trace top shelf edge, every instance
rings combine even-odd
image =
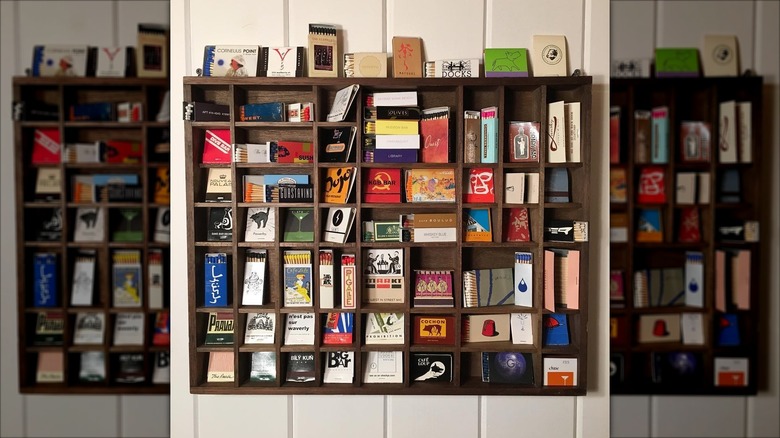
[[[621,85],[649,85],[653,84],[674,86],[695,83],[698,85],[750,81],[763,82],[763,76],[756,75],[754,76],[719,76],[707,77],[703,76],[695,77],[643,77],[639,78],[619,77],[610,77],[610,84]]]
[[[396,89],[402,89],[407,86],[413,87],[440,86],[539,86],[543,85],[552,86],[571,86],[590,85],[593,81],[592,76],[548,77],[537,77],[515,78],[510,77],[496,78],[481,77],[477,78],[350,78],[343,77],[333,78],[314,78],[308,77],[286,78],[252,77],[238,78],[187,76],[183,78],[183,85],[204,85],[224,86],[228,85],[243,86],[281,85],[288,86],[330,86],[343,87],[355,83],[367,86],[378,86]]]
[[[79,86],[163,86],[167,87],[171,81],[168,77],[160,78],[130,77],[44,77],[20,76],[15,76],[13,79],[13,85],[24,85]]]

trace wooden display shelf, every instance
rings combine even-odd
[[[230,241],[206,242],[207,224],[202,220],[187,221],[188,268],[190,391],[197,394],[407,394],[584,395],[587,391],[587,356],[589,261],[589,243],[544,242],[542,238],[543,224],[548,219],[590,220],[591,77],[542,78],[408,79],[228,78],[184,77],[184,99],[188,102],[209,102],[228,105],[232,120],[219,122],[185,121],[187,208],[188,218],[206,218],[204,207],[231,207],[234,227]],[[285,307],[282,292],[282,254],[286,248],[311,250],[314,282],[318,277],[317,250],[326,249],[357,254],[356,285],[363,285],[363,267],[368,249],[397,249],[404,250],[403,267],[406,294],[403,304],[370,304],[358,298],[355,309],[322,309],[314,286],[312,307]],[[367,94],[388,91],[416,91],[420,109],[449,105],[451,163],[363,163],[363,107]],[[332,127],[357,127],[352,166],[356,166],[357,179],[349,205],[356,208],[356,218],[347,244],[323,242],[323,229],[329,203],[322,202],[320,193],[325,170],[340,164],[319,161],[319,130]],[[306,173],[315,189],[314,201],[294,206],[313,207],[315,232],[312,243],[280,242],[287,203],[243,203],[242,175],[251,174]],[[543,252],[551,248],[580,250],[579,309],[556,308],[568,317],[571,345],[560,347],[542,345],[543,305]],[[368,169],[454,169],[457,201],[449,203],[365,203],[361,192]],[[532,252],[534,274],[533,307],[506,306],[467,308],[462,305],[462,272],[469,269],[513,268],[515,251]],[[289,165],[236,163],[215,165],[201,163],[206,129],[230,129],[232,143],[249,143],[291,139],[313,143],[314,163]],[[361,221],[397,217],[402,213],[430,212],[455,213],[457,220],[456,241],[437,243],[403,242],[363,242],[361,234]],[[546,164],[546,138],[547,102],[581,102],[581,163]],[[526,313],[532,316],[533,344],[520,345],[509,342],[474,344],[460,341],[464,315]],[[497,105],[499,116],[499,163],[463,163],[463,112]],[[217,349],[233,353],[234,380],[226,383],[206,381],[212,345],[204,346],[209,311],[232,313],[234,324],[234,343]],[[524,385],[481,382],[481,352],[528,352],[532,357],[533,383]],[[413,305],[411,283],[414,269],[444,269],[452,271],[454,308],[426,308]],[[242,122],[237,119],[241,104],[276,101],[285,103],[312,102],[314,122]],[[507,156],[508,122],[514,120],[540,122],[540,161],[533,163],[510,163]],[[245,251],[251,247],[268,251],[264,306],[241,306]],[[225,252],[228,259],[228,305],[215,308],[204,305],[204,255],[210,252]],[[411,381],[411,355],[422,351],[452,354],[452,381],[433,384]],[[366,315],[375,312],[404,313],[404,344],[365,344]],[[421,345],[413,342],[414,316],[453,316],[455,339],[454,345]],[[380,352],[402,351],[403,383],[364,383],[367,352]],[[539,173],[539,204],[505,204],[503,180],[506,171]],[[276,209],[276,242],[245,242],[246,209],[257,205]],[[495,176],[495,203],[463,203],[462,198],[470,168],[491,168]],[[354,313],[353,343],[341,346],[323,344],[321,323],[329,311]],[[465,242],[462,222],[466,208],[491,208],[493,242]],[[324,353],[336,351],[354,352],[354,378],[351,384],[323,383]],[[316,316],[314,345],[284,345],[284,323],[289,313],[307,313]],[[274,344],[243,344],[247,313],[266,312],[276,315]],[[547,358],[577,359],[576,386],[544,386],[543,360]],[[506,242],[502,225],[504,210],[516,207],[529,209],[531,242]],[[210,167],[230,168],[232,179],[231,202],[219,204],[205,202],[205,187]],[[290,352],[314,352],[316,380],[298,384],[285,381],[286,366]],[[559,167],[569,174],[572,203],[544,203],[545,174]],[[337,91],[353,83],[361,86],[345,122],[323,122]],[[250,382],[251,353],[262,351],[276,353],[275,382]]]
[[[611,391],[615,394],[659,394],[744,395],[757,393],[759,376],[760,314],[763,298],[760,269],[762,244],[755,242],[731,242],[720,238],[716,231],[722,220],[757,221],[763,227],[762,207],[765,202],[760,186],[765,147],[762,141],[762,77],[736,77],[731,78],[659,79],[611,79],[611,106],[620,108],[619,125],[619,162],[611,162],[610,169],[624,169],[627,203],[610,202],[610,213],[625,214],[628,219],[627,242],[611,243],[611,270],[622,273],[624,298],[622,306],[611,305],[611,318],[618,332],[612,339],[612,361],[615,372],[611,380]],[[703,254],[703,306],[636,306],[634,273],[644,269],[683,268],[687,250]],[[726,313],[716,309],[716,254],[721,250],[738,250],[750,250],[749,310],[740,310],[732,303],[731,286],[726,284]],[[751,103],[752,113],[749,122],[752,159],[748,162],[722,163],[720,159],[723,128],[720,122],[720,102],[733,101]],[[703,321],[704,345],[686,344],[681,341],[661,343],[639,342],[639,318],[652,316],[673,317],[685,314],[699,314]],[[635,111],[662,107],[667,107],[669,116],[668,159],[665,163],[638,162]],[[708,123],[710,128],[710,160],[706,162],[684,162],[682,151],[682,121],[699,121]],[[676,198],[676,177],[679,172],[702,173],[710,185],[709,199],[693,204],[679,204]],[[746,385],[737,387],[716,385],[715,358],[743,358],[748,360]],[[639,203],[640,172],[652,166],[663,170],[666,201],[660,204]],[[635,238],[641,209],[659,209],[663,231],[662,242],[640,242]],[[691,207],[699,209],[701,239],[697,242],[680,242],[678,238],[682,210]],[[740,340],[736,346],[717,346],[723,313],[737,315]],[[721,202],[721,184],[725,170],[740,172],[740,202]],[[670,364],[678,358],[677,366]]]
[[[152,340],[157,312],[168,312],[170,278],[165,278],[163,285],[163,307],[150,307],[149,294],[151,280],[147,266],[150,253],[162,251],[164,278],[170,274],[167,266],[170,256],[169,243],[154,241],[156,214],[161,208],[168,208],[168,202],[154,202],[157,170],[168,167],[169,154],[155,152],[155,143],[162,142],[170,123],[154,120],[170,86],[168,79],[130,78],[15,77],[13,81],[14,103],[45,104],[56,109],[56,120],[16,120],[14,126],[16,209],[17,282],[19,381],[20,392],[30,394],[169,394],[169,383],[152,383],[155,361],[158,357],[168,362],[169,347],[155,345]],[[31,163],[35,132],[39,129],[57,130],[59,134],[61,155],[66,144],[116,140],[134,141],[140,145],[141,158],[132,163]],[[140,199],[129,202],[96,201],[92,202],[74,202],[72,194],[73,175],[134,174],[139,180]],[[114,286],[111,257],[114,250],[139,250],[141,267],[141,304],[135,307],[114,307],[112,297]],[[144,120],[136,122],[100,121],[68,121],[71,104],[141,102]],[[57,281],[53,289],[59,303],[54,307],[34,307],[33,257],[39,253],[56,253]],[[74,265],[80,250],[95,251],[94,282],[90,306],[71,306]],[[144,314],[142,345],[113,346],[114,324],[118,313]],[[102,208],[104,215],[103,239],[86,242],[73,240],[78,220],[76,213],[79,208]],[[77,315],[82,312],[92,312],[104,315],[102,342],[92,345],[72,345]],[[37,318],[40,312],[54,312],[63,314],[63,341],[58,345],[35,345],[35,331]],[[42,169],[58,169],[61,174],[59,199],[36,201],[36,176]],[[117,211],[129,208],[137,210],[142,239],[125,242],[112,234],[118,230]],[[42,353],[62,354],[62,382],[53,383],[41,382],[37,379],[38,357]],[[104,381],[94,383],[83,381],[79,376],[81,357],[83,352],[102,352]],[[142,355],[141,373],[144,382],[132,383],[117,382],[121,354]],[[43,214],[59,209],[59,237],[41,241],[39,235]]]

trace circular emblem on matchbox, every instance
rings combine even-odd
[[[381,64],[378,58],[371,56],[363,57],[359,64],[359,69],[361,73],[367,77],[380,77],[380,72]]]
[[[556,45],[547,45],[542,51],[542,58],[544,62],[550,65],[556,65],[561,61],[562,57],[562,52],[560,48]]]
[[[342,222],[344,218],[344,214],[341,210],[337,210],[334,214],[333,217],[332,222],[334,226],[339,226]]]
[[[732,61],[733,54],[731,49],[729,46],[720,44],[722,45],[718,45],[713,49],[712,56],[715,62],[721,64],[726,64]]]

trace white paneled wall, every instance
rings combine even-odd
[[[481,438],[500,438],[508,436],[508,432],[522,424],[523,436],[534,437],[568,437],[575,436],[576,426],[575,418],[576,406],[575,397],[539,397],[533,399],[533,403],[529,403],[527,399],[515,397],[483,397],[480,408],[484,419],[481,426]],[[549,412],[557,412],[561,414],[555,421],[538,421],[543,418],[548,418]]]
[[[2,22],[0,33],[0,52],[4,56],[0,73],[0,189],[0,232],[3,244],[0,253],[0,275],[3,280],[0,313],[0,331],[4,334],[0,339],[0,372],[2,383],[0,391],[0,437],[52,436],[109,437],[161,437],[169,434],[169,397],[161,395],[147,396],[73,396],[19,395],[18,389],[16,294],[15,226],[13,150],[13,130],[11,118],[12,76],[24,74],[26,68],[31,68],[33,46],[39,44],[136,45],[137,23],[169,23],[169,4],[167,0],[133,1],[129,0],[83,1],[7,1],[0,1]]]
[[[479,399],[485,397],[469,396],[392,396],[387,398],[387,437],[394,437],[437,436],[459,438],[468,438],[478,436],[479,425],[482,420],[479,409]],[[504,430],[504,434],[509,434],[509,430]]]
[[[355,437],[361,436],[368,437],[383,437],[385,413],[389,402],[382,397],[355,395],[343,396],[313,395],[305,397],[289,396],[291,407],[290,422],[292,426],[292,436],[296,438],[316,437],[321,438],[328,438]],[[317,412],[327,406],[334,415],[325,415],[318,417],[318,421],[306,421],[312,412]],[[335,414],[337,412],[345,412],[354,413],[347,422],[343,421],[345,417]]]
[[[6,188],[14,187],[13,158],[12,138],[13,126],[11,116],[10,97],[12,93],[11,76],[15,73],[5,66],[9,61],[13,63],[16,56],[8,57],[9,53],[15,55],[15,51],[6,49],[6,47],[15,47],[16,36],[15,32],[14,5],[8,2],[0,2],[0,51],[7,56],[0,73],[0,187],[0,240],[7,249],[0,251],[0,277],[13,280],[0,288],[0,298],[4,303],[0,308],[0,333],[15,333],[17,325],[15,298],[16,284],[15,252],[11,247],[11,242],[15,242],[14,213],[14,191]],[[4,352],[0,358],[0,436],[23,436],[24,398],[17,393],[18,373],[16,336],[0,336],[0,351]]]
[[[198,401],[197,412],[191,412],[185,419],[177,414],[179,404],[175,402],[175,397],[181,393],[172,393],[171,416],[174,420],[171,425],[172,436],[179,437],[195,437],[194,432],[182,432],[183,428],[193,428],[191,424],[186,425],[181,423],[195,419],[194,429],[200,437],[218,437],[227,436],[239,438],[249,438],[262,436],[273,437],[288,437],[289,426],[291,397],[286,395],[270,396],[251,396],[243,397],[239,403],[226,402],[225,396],[199,396]],[[236,426],[225,428],[230,425]]]
[[[711,1],[707,2],[697,1],[657,1],[656,30],[656,47],[703,47],[703,36],[707,34],[735,34],[739,42],[740,57],[742,66],[749,66],[753,64],[754,26],[755,1]]]
[[[361,51],[384,51],[383,29],[385,25],[383,1],[363,2],[357,2],[353,0],[332,0],[324,2],[294,0],[279,2],[289,4],[287,20],[287,31],[286,38],[290,45],[308,47],[308,24],[314,23],[339,24],[342,34],[342,53]],[[278,17],[277,20],[284,24],[284,17]]]
[[[768,223],[762,229],[763,250],[762,271],[766,276],[763,282],[766,301],[761,304],[766,311],[765,328],[762,332],[765,363],[759,394],[754,397],[722,397],[616,396],[611,398],[611,432],[618,437],[642,436],[673,437],[727,436],[780,437],[779,398],[780,391],[780,289],[777,267],[780,263],[779,211],[780,186],[778,182],[780,141],[780,71],[779,48],[780,3],[776,1],[748,0],[740,1],[613,1],[611,5],[611,47],[613,59],[652,58],[654,47],[702,47],[704,34],[735,34],[738,39],[742,70],[751,69],[764,77],[764,139],[769,153],[765,163],[768,168],[763,183],[768,190]]]
[[[670,397],[650,397],[651,411],[650,424],[651,436],[664,437],[724,437],[729,438],[745,436],[745,406],[746,402],[745,397],[726,397],[700,396]]]
[[[481,58],[484,36],[493,33],[493,28],[484,28],[484,14],[485,4],[491,4],[491,1],[457,0],[430,0],[423,2],[416,0],[389,0],[387,4],[387,33],[386,38],[388,51],[390,52],[392,36],[420,36],[423,42],[423,57],[428,60],[443,59],[460,57],[465,58]],[[518,47],[525,47],[522,43],[525,39],[525,34],[519,32],[516,34]],[[514,10],[506,10],[510,15]]]
[[[202,67],[203,54],[205,45],[246,44],[258,44],[258,41],[269,41],[263,45],[283,45],[286,41],[286,22],[275,17],[283,17],[286,13],[286,2],[276,0],[257,2],[249,2],[238,0],[222,0],[217,8],[213,2],[205,1],[192,1],[188,5],[190,15],[204,17],[205,21],[199,26],[191,26],[187,23],[187,33],[190,39],[187,43],[185,52],[191,57],[186,60],[182,58],[177,61],[173,54],[185,51],[184,47],[173,44],[173,39],[178,35],[171,29],[172,40],[171,49],[172,63],[186,63],[189,67],[184,75],[195,76],[195,69]],[[174,78],[172,65],[171,76],[173,84],[181,83]],[[172,19],[181,18],[172,16]]]
[[[764,98],[765,120],[764,126],[770,127],[765,137],[772,145],[767,167],[762,177],[771,188],[770,199],[775,200],[768,205],[769,214],[766,216],[770,224],[767,230],[767,240],[762,248],[768,256],[762,260],[762,271],[769,273],[765,289],[770,297],[766,307],[767,319],[774,323],[769,323],[765,333],[767,337],[763,344],[766,348],[768,389],[747,400],[747,436],[774,437],[780,436],[780,400],[780,337],[780,282],[777,268],[780,263],[780,210],[780,189],[780,126],[780,67],[778,57],[780,50],[780,3],[773,1],[758,1],[756,7],[755,69],[772,85],[765,88]]]
[[[569,58],[569,71],[583,67],[584,62],[583,55],[585,42],[593,35],[584,36],[586,6],[598,9],[598,3],[579,0],[551,0],[528,2],[520,2],[513,0],[496,0],[488,2],[491,15],[488,18],[489,27],[486,32],[486,47],[531,47],[533,35],[565,34],[567,38],[567,46]],[[602,47],[603,53],[593,53],[594,59],[606,59],[608,51],[606,47]],[[594,33],[608,34],[608,28],[594,29]],[[590,75],[596,74],[597,70],[584,72]],[[608,13],[607,8],[602,13]]]
[[[611,436],[623,438],[646,437],[650,437],[650,425],[647,419],[650,414],[650,397],[644,396],[611,396],[610,410],[611,426],[610,430]]]
[[[597,145],[607,144],[609,11],[609,0],[538,0],[518,2],[507,0],[396,0],[373,1],[347,0],[234,0],[215,3],[196,0],[171,0],[172,102],[182,101],[181,76],[190,75],[201,66],[203,46],[209,44],[307,45],[308,23],[332,23],[343,29],[343,51],[387,51],[393,36],[420,36],[423,40],[425,58],[472,57],[480,59],[483,47],[531,47],[533,34],[563,34],[567,36],[571,70],[579,68],[594,76],[592,137],[594,169],[608,169],[607,157]],[[527,429],[528,436],[581,437],[603,437],[608,435],[607,315],[607,295],[597,292],[607,290],[608,255],[607,248],[606,197],[593,196],[592,258],[591,263],[589,346],[589,395],[582,397],[375,396],[197,396],[189,394],[185,285],[176,288],[181,295],[172,302],[172,435],[177,437],[244,436],[263,436],[286,437],[380,437],[395,438],[432,435],[454,437],[505,437]],[[172,211],[177,223],[184,222],[184,128],[178,106],[172,106]],[[172,251],[182,257],[171,261],[173,278],[186,278],[186,234],[183,227],[172,230]],[[593,175],[594,192],[607,193],[606,171]]]
[[[656,6],[655,0],[638,0],[636,1],[611,1],[610,10],[610,55],[612,59],[652,58],[655,45],[655,24],[654,17]]]

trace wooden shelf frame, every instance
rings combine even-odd
[[[230,122],[185,122],[187,207],[190,391],[197,394],[494,394],[517,395],[585,395],[587,386],[587,349],[589,262],[589,243],[543,242],[543,223],[547,218],[590,220],[590,164],[592,113],[591,77],[547,78],[414,79],[223,78],[184,77],[184,101],[228,104],[232,118]],[[320,309],[315,289],[312,308],[285,308],[281,295],[282,253],[286,248],[311,249],[315,280],[318,276],[317,254],[320,249],[331,248],[337,252],[358,254],[356,284],[362,285],[361,266],[368,248],[404,248],[405,303],[387,306],[358,302],[356,309],[343,310],[356,313],[352,344],[342,346],[322,345],[322,321],[328,312],[342,309]],[[407,163],[389,164],[363,162],[363,107],[366,94],[384,91],[417,91],[420,109],[448,105],[451,110],[450,144],[455,160],[448,164]],[[332,126],[358,127],[352,164],[357,167],[357,178],[350,205],[356,208],[355,224],[346,245],[322,242],[323,224],[329,204],[320,202],[320,181],[326,168],[336,164],[318,162],[318,130]],[[431,210],[456,213],[457,223],[462,224],[466,207],[491,207],[493,243],[463,242],[463,226],[457,226],[457,242],[432,244],[391,242],[362,242],[360,232],[362,220],[397,218],[399,213]],[[241,177],[248,173],[270,173],[272,169],[309,174],[315,189],[315,201],[306,205],[314,208],[314,243],[279,242],[287,204],[242,203]],[[361,197],[363,175],[368,168],[452,168],[456,175],[456,202],[431,204],[366,204]],[[564,347],[542,346],[543,295],[543,250],[549,247],[580,250],[579,310],[556,309],[569,315],[571,345]],[[534,307],[501,306],[488,308],[462,308],[462,270],[514,266],[514,251],[530,251],[534,254]],[[233,143],[254,143],[275,140],[309,141],[314,144],[314,164],[292,165],[233,163],[222,165],[201,164],[204,131],[209,128],[230,129]],[[461,342],[461,317],[469,313],[531,313],[534,331],[534,345],[513,345],[509,343],[466,344]],[[561,100],[581,103],[582,163],[551,164],[545,162],[547,103]],[[463,111],[487,107],[498,106],[500,162],[492,164],[463,163]],[[528,386],[482,383],[475,363],[481,351],[515,351],[533,353],[534,383]],[[414,269],[452,269],[455,306],[451,308],[425,308],[412,306],[410,280]],[[238,122],[239,105],[273,101],[314,103],[314,122],[295,123],[268,123]],[[505,145],[509,120],[540,121],[540,163],[509,163]],[[228,307],[211,308],[203,304],[203,254],[210,252],[228,253]],[[411,383],[408,370],[411,352],[445,352],[453,354],[453,379],[451,383]],[[241,306],[245,252],[249,247],[268,250],[264,306]],[[455,316],[456,343],[452,346],[425,346],[413,344],[413,316],[426,314]],[[404,312],[406,343],[397,345],[365,345],[365,315],[375,312]],[[403,351],[403,384],[362,383],[367,351]],[[508,171],[540,173],[539,204],[507,204],[503,202],[504,173]],[[276,208],[276,242],[243,242],[247,207],[262,205]],[[471,167],[493,168],[496,202],[488,204],[463,204],[464,182]],[[578,385],[574,387],[543,386],[542,360],[545,356],[578,358]],[[324,384],[322,377],[324,351],[354,351],[355,371],[353,384]],[[316,315],[314,346],[288,346],[283,344],[285,315],[292,312],[311,313]],[[247,313],[261,311],[276,314],[275,344],[243,344]],[[508,243],[502,241],[504,208],[529,207],[532,242]],[[309,384],[285,383],[286,353],[293,351],[315,352],[316,381]],[[206,175],[210,167],[230,168],[234,182],[231,203],[204,203]],[[235,321],[234,344],[226,346],[204,345],[208,312],[232,312]],[[556,167],[566,168],[570,175],[572,204],[543,203],[545,172]],[[233,212],[233,234],[230,242],[207,242],[205,218],[209,207],[231,207]],[[250,354],[254,351],[275,351],[277,356],[276,383],[249,382]],[[235,380],[228,383],[207,383],[208,356],[211,351],[233,351]],[[323,122],[337,90],[356,83],[361,87],[345,122]]]
[[[19,392],[29,394],[169,394],[170,384],[152,384],[155,353],[169,352],[169,347],[152,345],[156,312],[169,312],[170,283],[168,263],[170,258],[169,243],[153,242],[156,211],[169,205],[153,203],[157,168],[169,166],[169,154],[153,154],[153,142],[162,139],[169,127],[169,122],[156,122],[155,117],[169,88],[169,78],[105,78],[13,77],[13,99],[15,103],[31,100],[58,106],[59,117],[56,121],[19,120],[14,123],[16,222],[17,285],[19,377]],[[143,152],[141,161],[136,164],[101,163],[97,164],[71,163],[33,165],[30,161],[34,131],[38,128],[54,128],[59,130],[62,144],[103,140],[128,140],[141,142]],[[94,174],[98,173],[137,173],[143,192],[141,202],[116,202],[78,203],[71,202],[69,178],[75,174]],[[141,308],[113,307],[112,302],[110,254],[117,249],[136,249],[141,251],[143,295]],[[76,103],[113,102],[142,102],[144,120],[139,122],[73,122],[67,120],[69,106]],[[55,307],[33,307],[32,266],[33,253],[54,251],[58,256],[58,277],[59,305]],[[70,293],[74,260],[79,249],[96,250],[95,283],[92,306],[70,306]],[[73,242],[74,216],[78,207],[105,207],[104,240],[97,242]],[[125,207],[139,208],[141,212],[143,238],[142,242],[117,242],[110,239],[112,210]],[[38,312],[63,312],[65,320],[62,346],[33,346],[35,320]],[[144,313],[143,344],[138,346],[113,346],[114,319],[119,312]],[[103,342],[95,345],[72,345],[76,312],[101,312],[105,317]],[[56,241],[34,241],[29,234],[30,221],[40,210],[58,208],[62,211],[62,237]],[[149,283],[146,262],[151,249],[162,249],[165,276],[163,308],[150,308],[148,300]],[[36,383],[37,354],[42,351],[62,352],[64,360],[64,383]],[[44,167],[59,168],[61,173],[60,199],[55,201],[33,201],[37,170]],[[144,382],[136,384],[114,382],[119,367],[115,362],[118,353],[139,353],[144,355]],[[79,382],[79,353],[85,351],[103,351],[106,380],[99,383]]]
[[[762,301],[760,264],[762,244],[751,242],[720,242],[716,236],[716,223],[724,217],[759,221],[759,228],[763,227],[765,195],[760,190],[763,149],[762,113],[763,78],[756,76],[725,78],[611,79],[611,106],[620,106],[620,163],[611,163],[610,168],[625,168],[627,187],[627,203],[610,203],[611,213],[626,213],[628,217],[628,242],[611,243],[611,269],[623,271],[625,307],[611,307],[611,318],[625,319],[628,332],[627,342],[616,343],[612,341],[611,352],[622,356],[624,364],[623,381],[612,379],[611,390],[612,394],[755,395],[759,387],[760,308]],[[701,251],[704,255],[704,307],[634,307],[633,273],[638,269],[668,267],[683,267],[684,251]],[[720,249],[751,249],[750,310],[735,310],[730,307],[727,313],[737,313],[740,327],[741,345],[732,347],[715,346],[716,319],[721,313],[715,309],[715,252]],[[752,163],[721,163],[718,158],[719,130],[719,103],[730,100],[747,101],[752,103]],[[658,344],[639,344],[638,339],[638,319],[641,315],[658,314],[703,313],[705,345],[686,345],[681,342]],[[651,110],[655,106],[667,106],[669,110],[669,160],[667,164],[636,163],[634,110]],[[687,385],[652,383],[650,361],[653,352],[693,352],[701,356],[700,376]],[[709,122],[711,131],[711,159],[709,163],[685,163],[680,158],[680,123],[685,120]],[[710,198],[707,204],[680,205],[676,203],[675,185],[677,172],[701,172],[710,175]],[[748,385],[743,387],[715,386],[714,357],[745,357],[749,359]],[[648,165],[664,168],[666,204],[641,204],[637,202],[639,172]],[[664,241],[659,243],[642,243],[635,240],[637,212],[640,208],[661,208]],[[683,207],[699,207],[702,239],[700,243],[678,243],[679,210]],[[740,171],[742,203],[723,203],[718,201],[721,172],[728,169]],[[671,260],[681,261],[673,266]]]

